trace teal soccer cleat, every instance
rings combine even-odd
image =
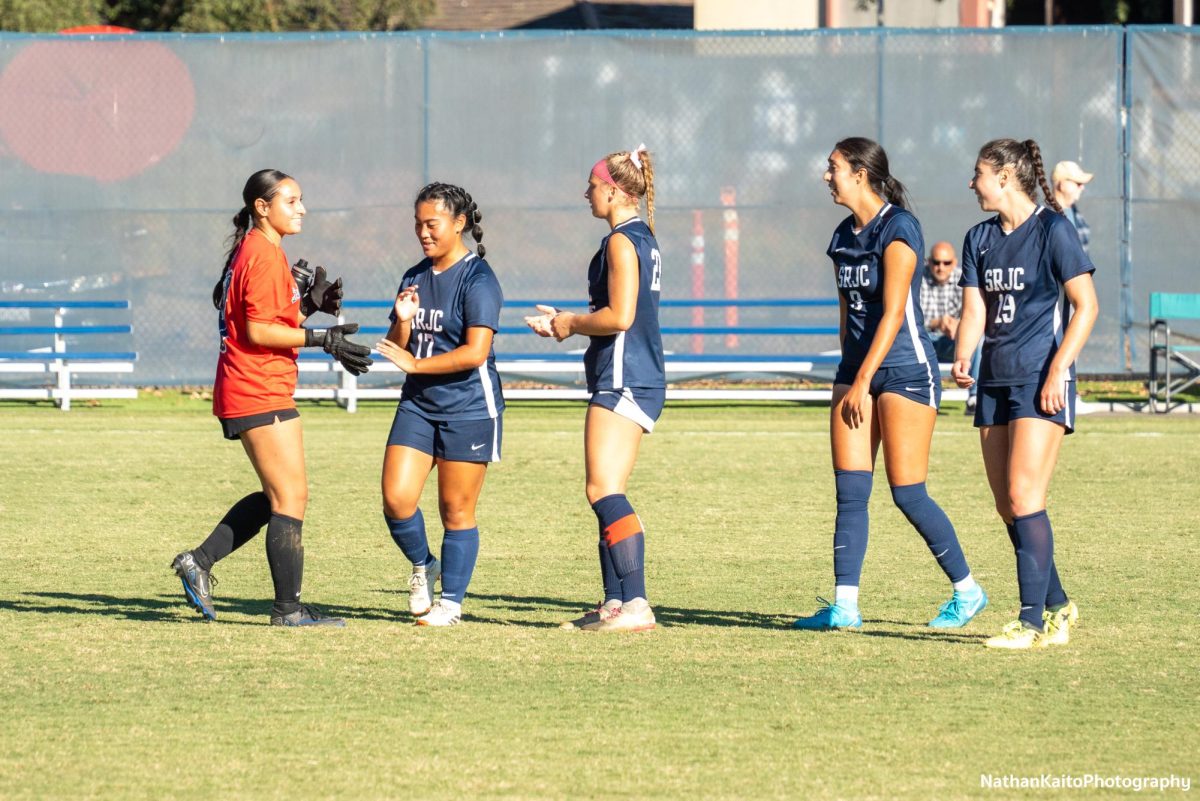
[[[959,628],[964,626],[986,607],[988,600],[986,594],[978,584],[972,591],[955,591],[951,599],[942,605],[939,610],[939,614],[927,625],[932,628]]]
[[[859,628],[862,624],[862,617],[857,609],[852,609],[830,602],[823,598],[816,597],[824,606],[811,616],[799,618],[792,623],[793,628],[804,630],[818,630],[823,631],[847,628]]]

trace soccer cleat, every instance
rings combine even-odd
[[[426,614],[418,618],[415,622],[418,626],[443,627],[456,625],[461,622],[461,607],[457,610],[453,609],[448,605],[439,601],[434,603]]]
[[[645,598],[634,598],[611,611],[607,618],[597,624],[594,629],[584,629],[589,631],[606,632],[632,632],[653,630],[656,626],[656,620],[652,609]]]
[[[174,558],[171,566],[182,583],[189,605],[199,611],[206,620],[216,620],[216,614],[212,602],[211,587],[216,584],[216,579],[206,570],[201,569],[197,564],[192,553],[185,551]]]
[[[985,640],[984,645],[989,648],[1016,650],[1036,649],[1046,647],[1046,638],[1043,633],[1029,627],[1022,621],[1018,619],[1010,622],[1004,626],[1000,634]]]
[[[825,605],[811,616],[799,618],[792,623],[793,628],[804,630],[830,630],[848,628],[859,628],[862,624],[862,617],[857,609],[852,609],[836,604],[832,604],[827,600],[818,596],[817,600]]]
[[[1073,601],[1068,601],[1064,606],[1053,612],[1048,609],[1044,611],[1043,616],[1045,631],[1046,645],[1065,645],[1069,643],[1070,630],[1077,624],[1079,617],[1078,609]]]
[[[597,629],[599,625],[610,617],[621,608],[622,602],[618,599],[609,599],[595,609],[588,612],[578,618],[560,624],[559,628],[563,630],[572,630],[593,631]]]
[[[969,396],[964,407],[964,415],[970,416],[974,415],[976,409],[977,401],[975,396]]]
[[[315,607],[301,604],[296,611],[281,615],[273,610],[270,622],[272,626],[296,627],[307,626],[320,626],[343,627],[345,623],[344,619],[328,616],[321,612]]]
[[[409,604],[411,615],[420,616],[429,612],[433,604],[434,586],[441,574],[441,562],[435,559],[422,568],[414,568],[409,580]]]
[[[976,585],[971,591],[954,591],[952,598],[940,607],[939,613],[928,625],[933,628],[959,628],[964,626],[986,607],[988,599],[981,586]]]

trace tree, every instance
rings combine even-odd
[[[0,0],[0,30],[51,32],[79,25],[112,24],[143,31],[221,32],[242,31],[274,31],[401,30],[418,28],[436,9],[436,0]]]

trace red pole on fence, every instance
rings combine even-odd
[[[725,299],[736,300],[738,296],[738,271],[739,229],[738,214],[736,208],[736,187],[722,187],[721,192],[721,201],[725,209],[723,213],[724,222],[725,268],[724,283]],[[725,322],[727,326],[736,326],[738,322],[738,308],[733,305],[726,307]],[[725,342],[727,348],[736,348],[738,344],[737,334],[727,334]]]
[[[705,294],[704,278],[705,270],[705,249],[703,219],[703,212],[696,209],[693,213],[692,266],[692,299],[703,299]],[[704,326],[704,308],[700,306],[695,306],[692,312],[692,326]],[[691,349],[693,353],[698,354],[703,353],[703,336],[699,334],[693,334],[691,340]]]

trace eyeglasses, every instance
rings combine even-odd
[[[948,266],[953,264],[955,260],[942,260],[930,259],[930,264],[936,266]]]

